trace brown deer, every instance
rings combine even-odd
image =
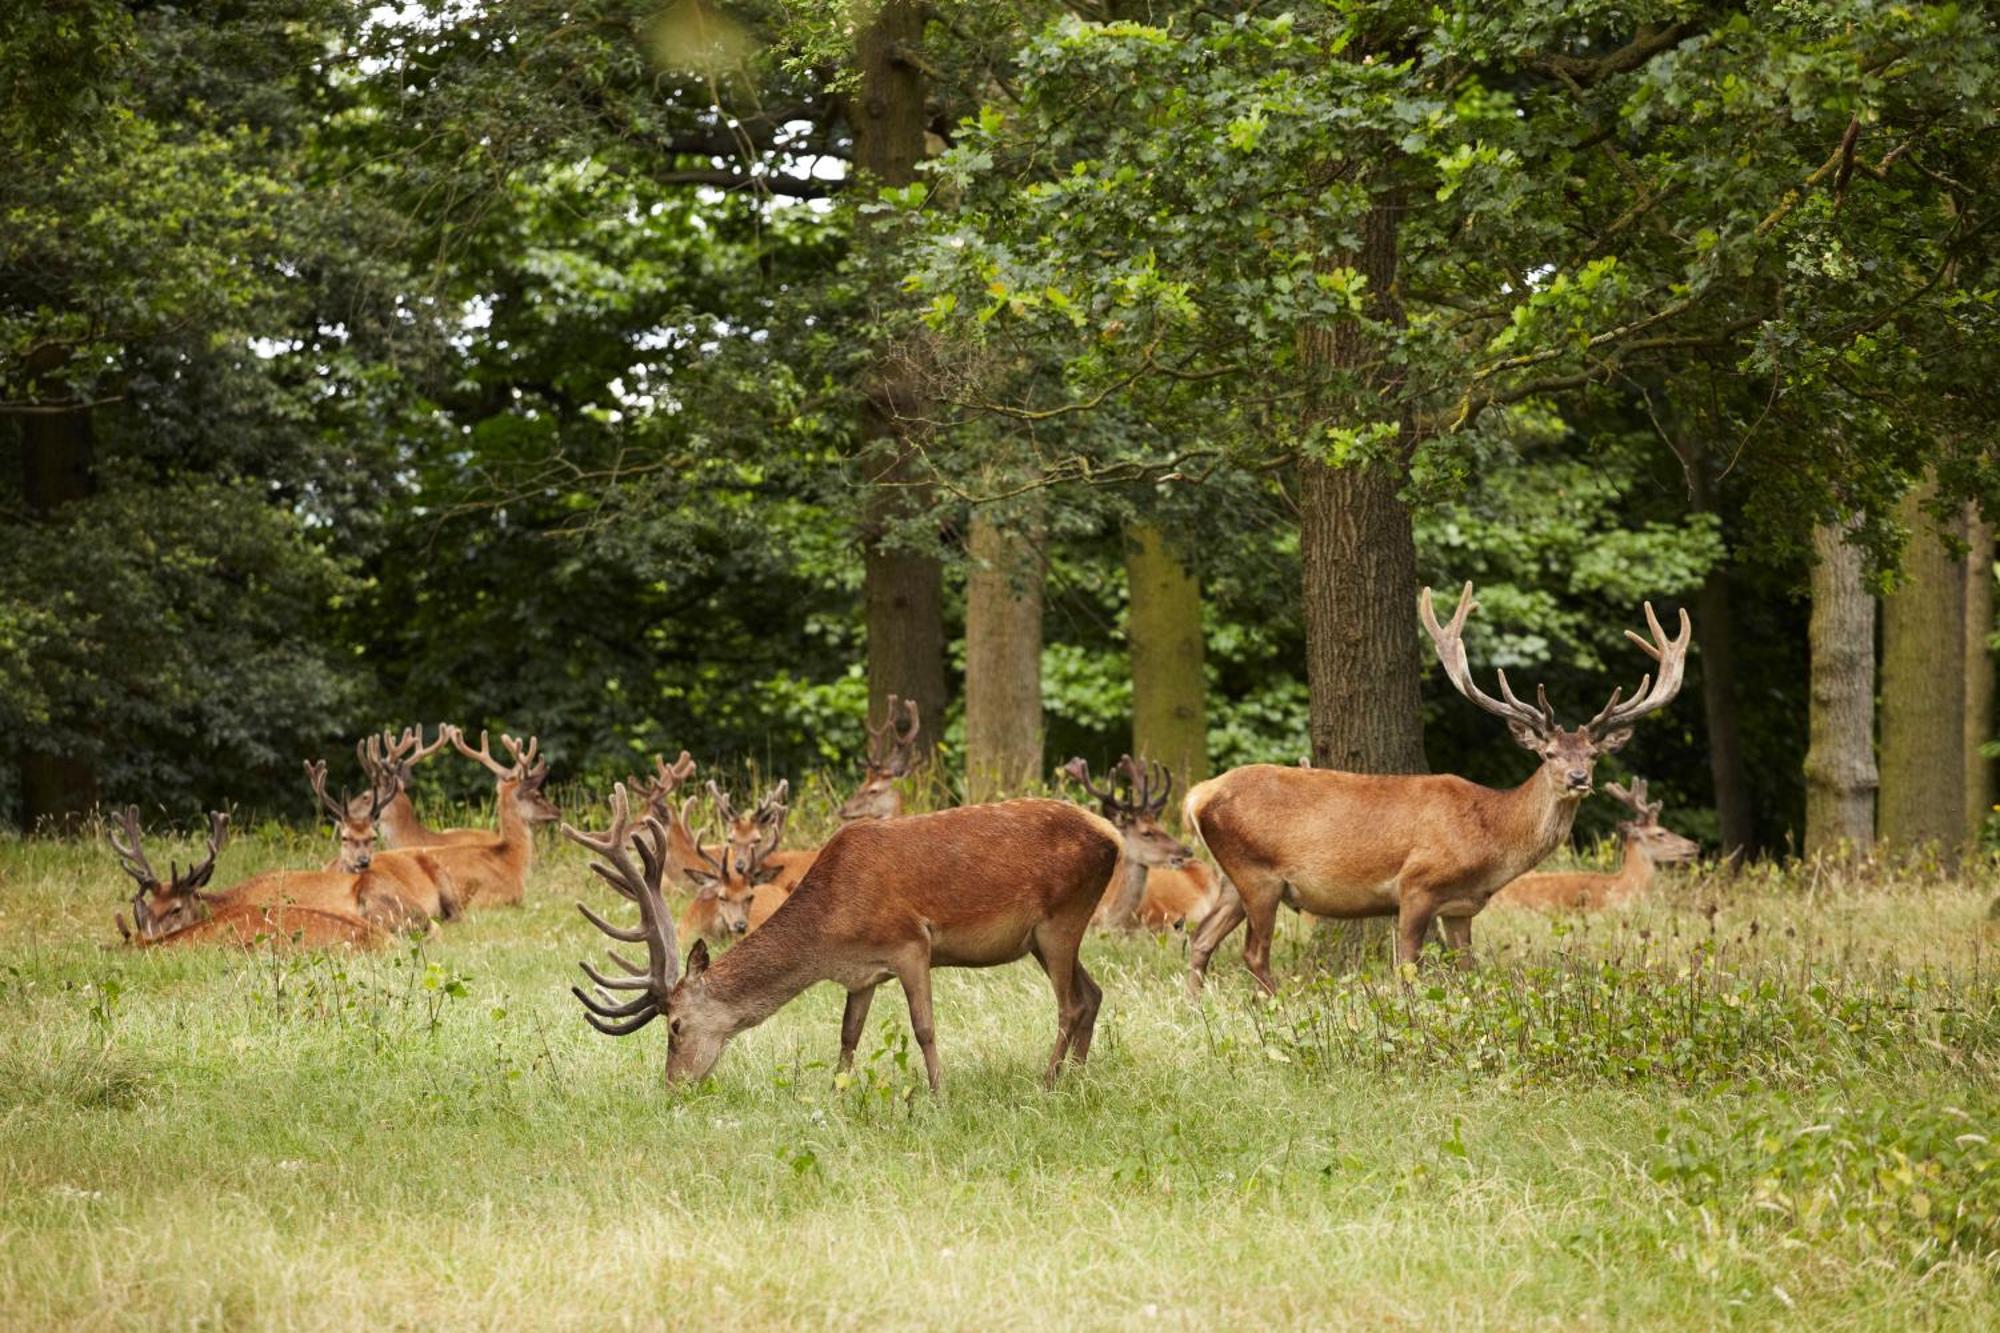
[[[378,767],[371,770],[371,793],[351,799],[344,790],[337,801],[327,793],[325,760],[306,761],[306,773],[323,812],[333,823],[340,839],[340,853],[325,869],[357,876],[356,901],[365,916],[394,929],[454,919],[460,914],[460,903],[445,859],[423,849],[376,851],[379,829],[376,817],[385,811],[398,790],[394,778]],[[384,895],[394,898],[399,906],[391,907],[382,901]]]
[[[1646,802],[1646,780],[1637,778],[1629,791],[1615,782],[1605,784],[1605,792],[1634,811],[1636,817],[1617,826],[1623,837],[1623,856],[1618,873],[1558,872],[1523,875],[1496,892],[1492,904],[1546,911],[1588,912],[1625,906],[1643,894],[1653,880],[1657,866],[1687,861],[1699,855],[1699,844],[1662,826],[1657,820],[1664,802]]]
[[[1213,906],[1221,888],[1219,877],[1158,822],[1172,791],[1172,775],[1163,765],[1143,766],[1127,755],[1113,769],[1109,785],[1101,789],[1093,783],[1086,760],[1074,758],[1060,770],[1099,802],[1100,813],[1119,829],[1125,842],[1121,874],[1107,890],[1095,916],[1095,923],[1119,929],[1145,928],[1159,933],[1202,918]]]
[[[667,818],[669,864],[695,886],[696,894],[681,916],[678,929],[682,935],[720,942],[738,937],[749,930],[749,913],[756,886],[753,878],[759,866],[760,845],[752,845],[746,858],[739,861],[729,843],[704,847],[690,829],[687,814],[696,801],[691,797]]]
[[[583,964],[595,990],[572,987],[593,1026],[612,1036],[637,1031],[663,1012],[669,1020],[668,1081],[704,1078],[731,1037],[760,1023],[809,986],[830,979],[849,993],[842,1021],[840,1068],[850,1068],[876,987],[893,976],[903,987],[931,1089],[941,1082],[932,1019],[931,971],[944,966],[993,966],[1033,955],[1051,980],[1058,1008],[1058,1032],[1045,1075],[1052,1083],[1066,1057],[1080,1064],[1086,1059],[1102,994],[1077,957],[1079,944],[1119,857],[1122,837],[1105,819],[1068,803],[1028,799],[846,826],[830,839],[806,879],[768,922],[711,964],[706,942],[696,941],[680,974],[674,927],[660,892],[669,832],[653,819],[634,832],[623,786],[613,794],[611,830],[594,836],[564,825],[565,836],[598,854],[593,869],[640,911],[637,928],[616,927],[580,903],[584,916],[613,939],[647,946],[643,967],[612,954],[624,975],[606,976]],[[634,993],[621,1004],[610,992]]]
[[[490,754],[487,732],[482,731],[479,749],[472,750],[456,727],[451,728],[451,741],[462,754],[486,767],[496,778],[497,835],[489,833],[476,840],[456,841],[427,850],[448,875],[463,906],[521,903],[535,856],[534,827],[559,820],[560,812],[542,791],[549,772],[546,764],[537,761],[538,739],[530,737],[525,748],[508,734],[500,737],[514,762],[504,765]]]
[[[456,729],[440,723],[436,738],[428,744],[423,743],[422,728],[405,728],[401,735],[387,731],[357,743],[357,756],[372,785],[390,787],[391,797],[381,810],[378,823],[381,836],[388,847],[396,849],[431,846],[454,841],[468,841],[491,836],[485,830],[431,830],[422,823],[408,794],[414,767],[447,745]]]
[[[682,750],[674,763],[669,766],[661,755],[654,758],[655,775],[651,778],[635,778],[629,784],[629,789],[640,799],[645,814],[660,819],[664,824],[672,818],[670,799],[694,774],[697,766],[688,751]]]
[[[887,714],[882,725],[866,724],[870,739],[861,784],[837,810],[837,817],[843,822],[891,819],[903,814],[903,795],[894,783],[911,772],[917,763],[916,745],[921,729],[919,706],[916,700],[902,700],[893,694],[889,697]]]
[[[132,927],[120,913],[113,918],[123,940],[133,947],[153,947],[224,943],[248,947],[263,943],[319,948],[341,945],[374,948],[390,938],[382,928],[353,911],[253,899],[255,895],[205,894],[217,856],[227,840],[228,814],[212,812],[207,855],[185,871],[172,864],[168,881],[161,881],[144,856],[136,806],[114,814],[108,836],[124,870],[139,885],[131,904]]]
[[[1505,720],[1515,741],[1539,757],[1539,768],[1517,788],[1496,791],[1450,775],[1370,775],[1275,765],[1243,766],[1196,785],[1187,794],[1183,811],[1234,886],[1198,930],[1190,952],[1189,992],[1198,996],[1209,958],[1220,942],[1248,917],[1244,963],[1265,989],[1276,991],[1268,961],[1276,910],[1281,902],[1334,919],[1396,915],[1398,962],[1414,962],[1432,920],[1438,921],[1448,947],[1469,962],[1472,918],[1498,889],[1539,862],[1568,836],[1577,806],[1589,794],[1595,759],[1626,744],[1636,720],[1667,705],[1679,690],[1691,628],[1682,609],[1678,636],[1669,642],[1649,603],[1644,610],[1652,639],[1626,634],[1659,664],[1628,703],[1618,689],[1598,714],[1573,731],[1559,726],[1542,690],[1533,707],[1515,697],[1502,671],[1498,700],[1478,690],[1469,670],[1461,630],[1474,605],[1469,581],[1448,627],[1439,627],[1428,587],[1420,599],[1420,616],[1451,682],[1471,703]]]

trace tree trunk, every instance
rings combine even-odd
[[[93,427],[88,409],[71,412],[30,414],[21,418],[24,496],[29,514],[35,519],[47,519],[68,503],[88,497],[95,491]],[[66,827],[94,807],[98,796],[96,773],[87,759],[75,755],[54,753],[26,746],[21,755],[22,829],[32,830],[42,826]]]
[[[1726,562],[1710,570],[1696,596],[1695,617],[1713,792],[1723,855],[1740,855],[1755,849],[1754,818],[1741,742],[1736,681],[1729,570]],[[1679,450],[1691,485],[1692,509],[1698,513],[1716,513],[1706,450],[1684,444]]]
[[[1208,775],[1205,702],[1205,647],[1199,582],[1182,564],[1156,523],[1135,522],[1126,529],[1124,546],[1129,597],[1127,632],[1133,691],[1133,755],[1167,765],[1182,792]]]
[[[970,529],[971,566],[966,584],[965,766],[968,801],[979,802],[1016,794],[1041,774],[1044,743],[1040,664],[1042,642],[1043,572],[1034,527],[1008,527],[983,508],[973,514]]]
[[[864,376],[860,430],[865,476],[870,488],[864,508],[864,568],[871,720],[887,717],[887,697],[893,693],[917,701],[923,716],[922,746],[933,749],[942,727],[946,695],[944,667],[943,580],[940,560],[924,548],[926,533],[907,531],[930,508],[931,491],[920,484],[922,473],[904,425],[917,417],[918,386],[892,347],[880,349]],[[922,43],[923,8],[910,0],[885,0],[856,40],[860,85],[848,105],[862,190],[912,183],[924,149],[926,80],[914,55]],[[863,248],[880,244],[866,213],[857,218],[856,240]]]
[[[1817,559],[1811,574],[1809,747],[1804,764],[1807,792],[1804,850],[1809,855],[1843,855],[1873,846],[1877,773],[1874,745],[1875,602],[1863,581],[1863,554],[1847,542],[1844,527],[1824,525],[1814,528],[1812,539]]]
[[[1993,736],[1994,680],[1991,641],[1994,629],[1994,529],[1979,515],[1976,504],[1966,506],[1965,535],[1969,548],[1965,564],[1965,701],[1966,827],[1968,840],[1977,841],[1993,803],[1992,763],[1980,750]]]
[[[1935,492],[1934,482],[1928,482],[1903,500],[1899,515],[1911,534],[1903,562],[1904,581],[1883,603],[1880,833],[1883,841],[1898,851],[1932,843],[1947,859],[1954,858],[1965,842],[1965,581],[1962,563],[1947,550],[1924,504]]]
[[[1335,467],[1309,458],[1300,464],[1301,535],[1312,758],[1315,766],[1359,772],[1414,773],[1426,771],[1419,704],[1415,554],[1410,511],[1399,496],[1407,467],[1407,446],[1398,441],[1387,457]],[[1315,452],[1323,424],[1359,427],[1379,415],[1379,399],[1393,389],[1385,371],[1362,368],[1381,364],[1380,350],[1353,321],[1309,330],[1300,337],[1303,363],[1368,376],[1383,393],[1350,394],[1343,403],[1318,399],[1302,423],[1311,436],[1306,450]],[[1393,294],[1397,270],[1397,197],[1380,195],[1363,219],[1361,249],[1332,261],[1353,266],[1367,278],[1372,313],[1378,320],[1401,321],[1401,312]]]

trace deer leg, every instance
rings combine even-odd
[[[1216,948],[1246,917],[1244,902],[1230,884],[1225,883],[1215,905],[1201,923],[1191,944],[1187,988],[1190,1000],[1199,998],[1209,960]]]
[[[1077,983],[1077,976],[1080,970],[1077,957],[1079,940],[1066,932],[1044,934],[1046,925],[1036,931],[1029,950],[1049,978],[1055,995],[1059,1030],[1045,1071],[1044,1086],[1053,1086],[1065,1057],[1071,1052],[1086,1005]]]
[[[1446,948],[1451,951],[1458,966],[1469,967],[1473,964],[1471,916],[1440,916],[1436,918]]]
[[[912,1030],[923,1057],[930,1089],[934,1094],[940,1089],[941,1069],[935,1045],[929,958],[925,956],[913,960],[897,971],[904,990],[909,1009]]]
[[[1277,987],[1269,967],[1269,956],[1275,932],[1275,922],[1283,891],[1283,882],[1275,876],[1259,876],[1247,884],[1239,883],[1238,890],[1248,922],[1244,953],[1244,964],[1267,993],[1276,994]]]
[[[1083,1006],[1077,1025],[1072,1035],[1069,1056],[1076,1065],[1082,1066],[1086,1061],[1094,1033],[1094,1024],[1101,1005],[1102,991],[1085,969],[1079,959],[1074,968],[1074,984]]]
[[[1399,965],[1416,962],[1421,952],[1426,935],[1436,916],[1436,904],[1425,894],[1412,894],[1406,888],[1402,894],[1398,917],[1397,961]]]
[[[851,1069],[876,987],[870,986],[848,991],[843,1014],[841,1032],[841,1047],[837,1071],[844,1072]]]

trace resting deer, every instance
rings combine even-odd
[[[396,849],[431,846],[454,841],[467,841],[491,836],[486,831],[465,829],[434,831],[423,825],[408,794],[414,766],[436,753],[450,741],[456,729],[441,723],[435,739],[428,744],[423,743],[421,727],[405,729],[400,736],[387,731],[357,743],[357,756],[372,785],[388,787],[392,795],[380,811],[378,826],[386,846]]]
[[[261,943],[319,948],[340,945],[374,948],[388,941],[388,933],[356,912],[263,900],[234,892],[212,895],[204,892],[212,876],[215,860],[227,840],[228,814],[212,812],[206,857],[185,871],[171,864],[169,880],[162,881],[150,866],[143,852],[137,807],[130,807],[114,815],[108,836],[124,870],[139,885],[131,904],[133,926],[128,926],[122,913],[113,918],[126,944],[141,947],[226,943],[248,947]]]
[[[654,756],[655,775],[651,778],[635,778],[629,784],[629,788],[640,800],[645,814],[667,823],[673,817],[670,799],[694,774],[697,766],[687,750],[682,750],[674,764],[668,766],[663,757]]]
[[[323,812],[333,824],[339,837],[340,852],[326,869],[357,876],[356,898],[365,915],[390,927],[449,920],[459,915],[459,905],[448,867],[439,858],[420,848],[377,852],[378,816],[384,812],[398,788],[380,768],[372,770],[374,782],[369,793],[351,799],[344,790],[337,801],[327,793],[325,760],[306,761],[307,776]],[[379,901],[385,894],[397,900],[400,909],[389,909]]]
[[[1107,889],[1094,918],[1096,923],[1119,929],[1145,928],[1159,933],[1201,918],[1212,908],[1220,889],[1219,878],[1158,822],[1172,791],[1172,775],[1162,766],[1144,767],[1127,755],[1114,767],[1110,784],[1101,790],[1092,781],[1086,760],[1074,758],[1060,770],[1099,802],[1100,813],[1119,829],[1123,838],[1122,873]]]
[[[916,700],[902,700],[891,694],[884,722],[879,726],[867,724],[869,739],[862,783],[837,810],[837,817],[843,822],[891,819],[903,815],[903,796],[894,783],[911,772],[917,763],[916,745],[921,729],[919,706]]]
[[[1657,866],[1687,861],[1699,855],[1699,844],[1662,826],[1657,820],[1664,802],[1646,802],[1646,780],[1637,778],[1629,791],[1616,783],[1605,783],[1605,792],[1634,811],[1635,817],[1618,825],[1623,838],[1622,864],[1617,873],[1560,872],[1523,875],[1502,888],[1493,896],[1493,904],[1553,911],[1569,910],[1583,912],[1622,907],[1644,893],[1653,879]]]
[[[666,828],[650,818],[634,832],[623,786],[612,797],[612,828],[597,836],[564,825],[563,834],[598,855],[594,870],[640,911],[637,928],[616,927],[580,903],[584,916],[613,939],[647,947],[643,966],[611,954],[623,975],[606,976],[582,964],[596,990],[572,987],[593,1026],[611,1036],[635,1032],[664,1012],[669,1021],[668,1082],[704,1078],[733,1036],[759,1024],[807,987],[830,979],[848,992],[841,1030],[840,1069],[850,1068],[876,987],[892,976],[901,981],[932,1091],[941,1083],[932,1019],[931,971],[938,966],[995,966],[1032,954],[1050,977],[1058,1008],[1058,1032],[1045,1075],[1052,1083],[1066,1057],[1080,1064],[1086,1059],[1102,994],[1077,957],[1079,944],[1119,857],[1121,835],[1103,818],[1061,801],[1022,800],[849,825],[829,840],[807,878],[767,923],[711,964],[706,942],[696,941],[681,974],[673,924],[659,888],[668,858]],[[622,1004],[610,992],[632,993]]]
[[[1242,766],[1193,787],[1183,803],[1187,826],[1197,830],[1233,887],[1198,931],[1190,952],[1189,992],[1197,996],[1214,948],[1248,917],[1244,963],[1265,989],[1276,990],[1268,963],[1275,915],[1281,900],[1317,915],[1340,918],[1396,915],[1398,961],[1414,962],[1431,921],[1438,920],[1448,947],[1469,962],[1472,918],[1499,888],[1538,863],[1568,837],[1577,806],[1589,794],[1595,760],[1627,743],[1636,720],[1667,705],[1679,690],[1691,629],[1683,609],[1677,637],[1669,642],[1649,603],[1644,610],[1652,639],[1626,634],[1658,663],[1658,677],[1646,676],[1630,703],[1618,689],[1598,714],[1574,731],[1560,728],[1542,690],[1534,707],[1515,698],[1502,671],[1498,700],[1481,692],[1471,678],[1461,633],[1474,604],[1469,581],[1448,627],[1439,627],[1428,587],[1421,593],[1420,616],[1451,682],[1468,701],[1506,721],[1515,741],[1539,757],[1539,768],[1517,788],[1496,791],[1451,775],[1369,775],[1275,765]]]
[[[739,857],[732,841],[704,848],[690,829],[686,815],[695,803],[692,797],[667,819],[669,864],[694,884],[697,893],[682,914],[678,928],[682,935],[721,942],[747,933],[752,900],[757,890],[755,879],[766,844],[761,838],[754,838],[745,855]],[[711,782],[711,793],[720,798]]]
[[[537,761],[538,741],[531,736],[525,747],[508,735],[500,737],[514,762],[504,765],[490,754],[487,732],[482,731],[479,750],[471,749],[456,728],[451,728],[451,741],[462,754],[486,767],[496,778],[497,833],[429,848],[428,853],[448,874],[462,906],[520,903],[535,855],[534,827],[559,820],[560,812],[542,791],[548,776],[547,764]]]

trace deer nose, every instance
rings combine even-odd
[[[740,920],[733,923],[731,929],[736,934],[741,935],[747,933],[747,920]]]
[[[1590,771],[1586,769],[1571,769],[1567,775],[1568,784],[1572,789],[1581,790],[1587,790],[1591,784],[1591,778]]]

